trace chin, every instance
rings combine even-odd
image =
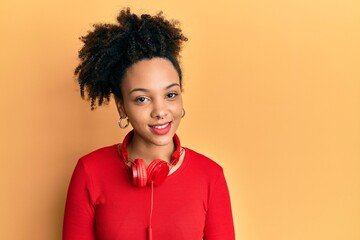
[[[156,136],[154,140],[153,138],[153,143],[158,146],[165,146],[171,143],[172,143],[173,139],[173,137],[175,133],[167,133],[169,134],[158,136]]]

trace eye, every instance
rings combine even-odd
[[[174,92],[169,92],[171,93],[168,93],[166,97],[172,99],[170,98],[174,98],[179,95],[177,94],[179,93]]]
[[[135,102],[139,103],[143,103],[148,101],[150,100],[146,97],[140,96],[142,97],[137,97],[135,100]]]

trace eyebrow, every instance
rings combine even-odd
[[[136,88],[132,89],[129,93],[130,94],[134,92],[140,91],[141,92],[149,92],[149,90],[144,88]],[[170,86],[165,87],[165,90],[169,89],[175,86],[181,87],[180,86],[178,83],[174,83],[172,84],[168,85]]]

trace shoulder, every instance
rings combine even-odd
[[[201,164],[205,166],[207,166],[211,168],[220,169],[222,168],[219,164],[210,158],[196,151],[189,148],[186,148],[186,153],[190,159],[195,161],[199,164]]]
[[[212,159],[198,152],[188,148],[186,148],[186,152],[189,163],[203,172],[205,172],[208,174],[213,175],[217,175],[223,171],[222,167],[216,162]]]
[[[118,159],[117,147],[117,143],[112,145],[108,146],[97,149],[81,157],[80,156],[79,162],[85,167],[96,168],[101,166],[102,165],[107,164],[117,159]]]

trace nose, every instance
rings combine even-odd
[[[153,101],[153,108],[151,113],[151,117],[154,118],[158,119],[162,119],[166,118],[168,114],[165,101],[158,100],[157,101]]]

